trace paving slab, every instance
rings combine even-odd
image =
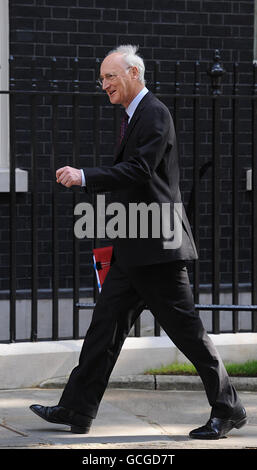
[[[56,405],[61,393],[61,389],[38,389],[0,390],[0,449],[170,449],[257,449],[257,398],[255,392],[239,392],[247,411],[249,422],[246,426],[238,430],[232,430],[226,438],[215,441],[203,441],[190,439],[188,435],[190,430],[205,423],[209,419],[210,408],[204,392],[200,391],[195,391],[120,389],[107,389],[100,407],[98,415],[94,421],[90,434],[86,435],[71,434],[68,426],[48,423],[38,417],[30,411],[29,406],[33,403],[39,403],[45,405]]]

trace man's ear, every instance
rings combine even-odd
[[[139,78],[139,71],[137,67],[138,66],[132,66],[131,69],[132,73],[132,77],[135,81],[136,80]]]

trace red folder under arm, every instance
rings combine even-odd
[[[113,251],[113,247],[112,246],[108,246],[106,247],[105,247],[93,249],[93,255],[94,267],[96,274],[99,292],[101,292],[101,289],[106,276],[110,268],[112,255]]]

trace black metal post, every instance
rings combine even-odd
[[[10,169],[9,167],[10,175],[9,180],[10,202],[10,321],[9,325],[10,337],[10,342],[15,342],[16,338],[16,231],[17,227],[16,214],[16,178],[15,174],[16,160],[16,124],[15,120],[16,114],[16,97],[15,93],[11,93],[10,96]],[[14,71],[14,59],[12,55],[10,58],[10,76],[11,74],[10,88],[11,92],[14,91],[15,86]]]
[[[220,222],[219,218],[220,200],[220,102],[219,98],[221,94],[221,80],[225,71],[220,61],[220,54],[218,50],[215,50],[214,57],[214,62],[208,72],[211,78],[212,92],[212,123],[213,149],[212,156],[213,160],[212,169],[212,192],[213,214],[213,253],[212,274],[213,278],[212,287],[212,304],[219,304],[220,284],[219,273],[220,275]],[[219,310],[214,310],[212,314],[213,330],[214,335],[220,333],[220,314]]]
[[[57,341],[58,337],[59,324],[58,311],[58,299],[59,277],[59,261],[58,226],[58,190],[56,182],[56,168],[58,153],[58,109],[59,97],[57,93],[52,95],[52,157],[51,161],[52,185],[52,289],[53,293],[52,304],[52,339]],[[55,56],[52,60],[52,76],[51,87],[54,92],[58,92],[58,83],[56,79],[56,59]]]
[[[160,62],[158,61],[157,60],[154,64],[154,93],[156,94],[160,92],[160,83],[159,79],[160,67]]]
[[[253,66],[253,86],[252,109],[252,304],[257,304],[257,65],[256,62]],[[257,331],[257,315],[256,311],[252,311],[252,331],[255,332]]]
[[[239,244],[239,215],[238,192],[239,171],[238,170],[238,134],[239,130],[238,126],[239,118],[239,105],[237,96],[238,92],[238,63],[234,63],[234,77],[233,92],[234,98],[232,101],[232,130],[233,134],[232,155],[232,231],[232,300],[233,304],[237,305],[239,300],[239,279],[238,266]],[[232,318],[233,326],[233,332],[236,333],[239,329],[239,324],[238,311],[234,310]]]
[[[79,336],[79,310],[78,306],[79,300],[80,272],[80,260],[79,251],[80,243],[73,232],[73,338],[78,340]],[[74,61],[74,67],[73,71],[74,75],[73,82],[73,90],[74,92],[72,96],[73,118],[73,165],[75,168],[79,168],[79,91],[78,68],[78,61],[77,57]],[[77,190],[74,190],[73,195],[73,207],[75,207],[79,201],[79,195]],[[75,215],[73,218],[73,228],[75,221]]]
[[[31,306],[31,341],[36,341],[38,336],[38,179],[37,156],[37,129],[36,131],[37,123],[37,94],[31,96],[31,211],[32,249],[32,283]],[[37,91],[37,85],[35,75],[35,59],[32,60],[32,90]]]
[[[159,79],[160,69],[160,62],[156,61],[154,65],[154,93],[157,94],[160,92],[160,83]],[[141,337],[141,320],[140,316],[139,316],[135,323],[135,336]],[[160,336],[161,330],[159,322],[154,317],[154,336]]]
[[[95,94],[94,97],[94,154],[94,166],[100,166],[100,109],[99,98],[97,94]],[[97,219],[96,214],[97,208],[96,199],[97,195],[93,195],[93,204],[95,217],[94,218],[94,233],[93,248],[97,248],[101,246],[100,245],[99,239],[97,236]],[[97,301],[99,294],[98,286],[95,274],[93,280],[93,288],[94,304]]]
[[[194,92],[195,96],[193,100],[193,132],[194,136],[193,145],[193,158],[194,172],[193,179],[194,177],[193,186],[194,190],[193,197],[193,226],[194,238],[197,250],[199,250],[199,201],[200,181],[200,176],[199,172],[200,166],[200,130],[199,126],[200,116],[200,108],[199,85],[200,87],[199,78],[199,62],[196,62],[195,67],[195,75]],[[194,300],[197,304],[199,301],[199,297],[200,293],[199,288],[199,280],[200,276],[199,265],[199,260],[194,261]]]
[[[179,141],[180,127],[180,62],[178,61],[176,62],[175,71],[175,90],[174,109],[174,123],[176,131],[177,140]]]

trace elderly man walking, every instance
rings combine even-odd
[[[210,419],[205,425],[190,432],[190,437],[202,439],[218,439],[224,436],[233,428],[240,428],[247,422],[246,413],[234,388],[231,384],[221,359],[205,330],[195,309],[186,266],[186,261],[196,259],[197,255],[191,231],[181,199],[179,184],[179,170],[175,130],[171,116],[166,106],[161,102],[144,86],[144,63],[135,46],[119,46],[108,54],[101,64],[99,80],[111,103],[122,105],[126,113],[122,122],[120,139],[112,166],[80,169],[69,167],[60,168],[56,174],[58,182],[69,188],[74,185],[80,185],[89,193],[111,192],[113,200],[121,203],[129,213],[129,204],[138,203],[168,205],[173,227],[173,242],[176,233],[181,233],[177,242],[165,248],[165,237],[160,229],[159,238],[150,233],[148,237],[129,236],[129,226],[127,236],[114,238],[112,264],[105,280],[86,335],[78,364],[73,370],[57,406],[31,405],[32,411],[49,422],[70,425],[73,433],[87,433],[96,415],[110,376],[124,342],[132,326],[146,305],[170,338],[195,366],[203,382],[211,409]],[[170,410],[170,419],[172,422],[172,410]],[[175,209],[179,206],[181,211]]]

